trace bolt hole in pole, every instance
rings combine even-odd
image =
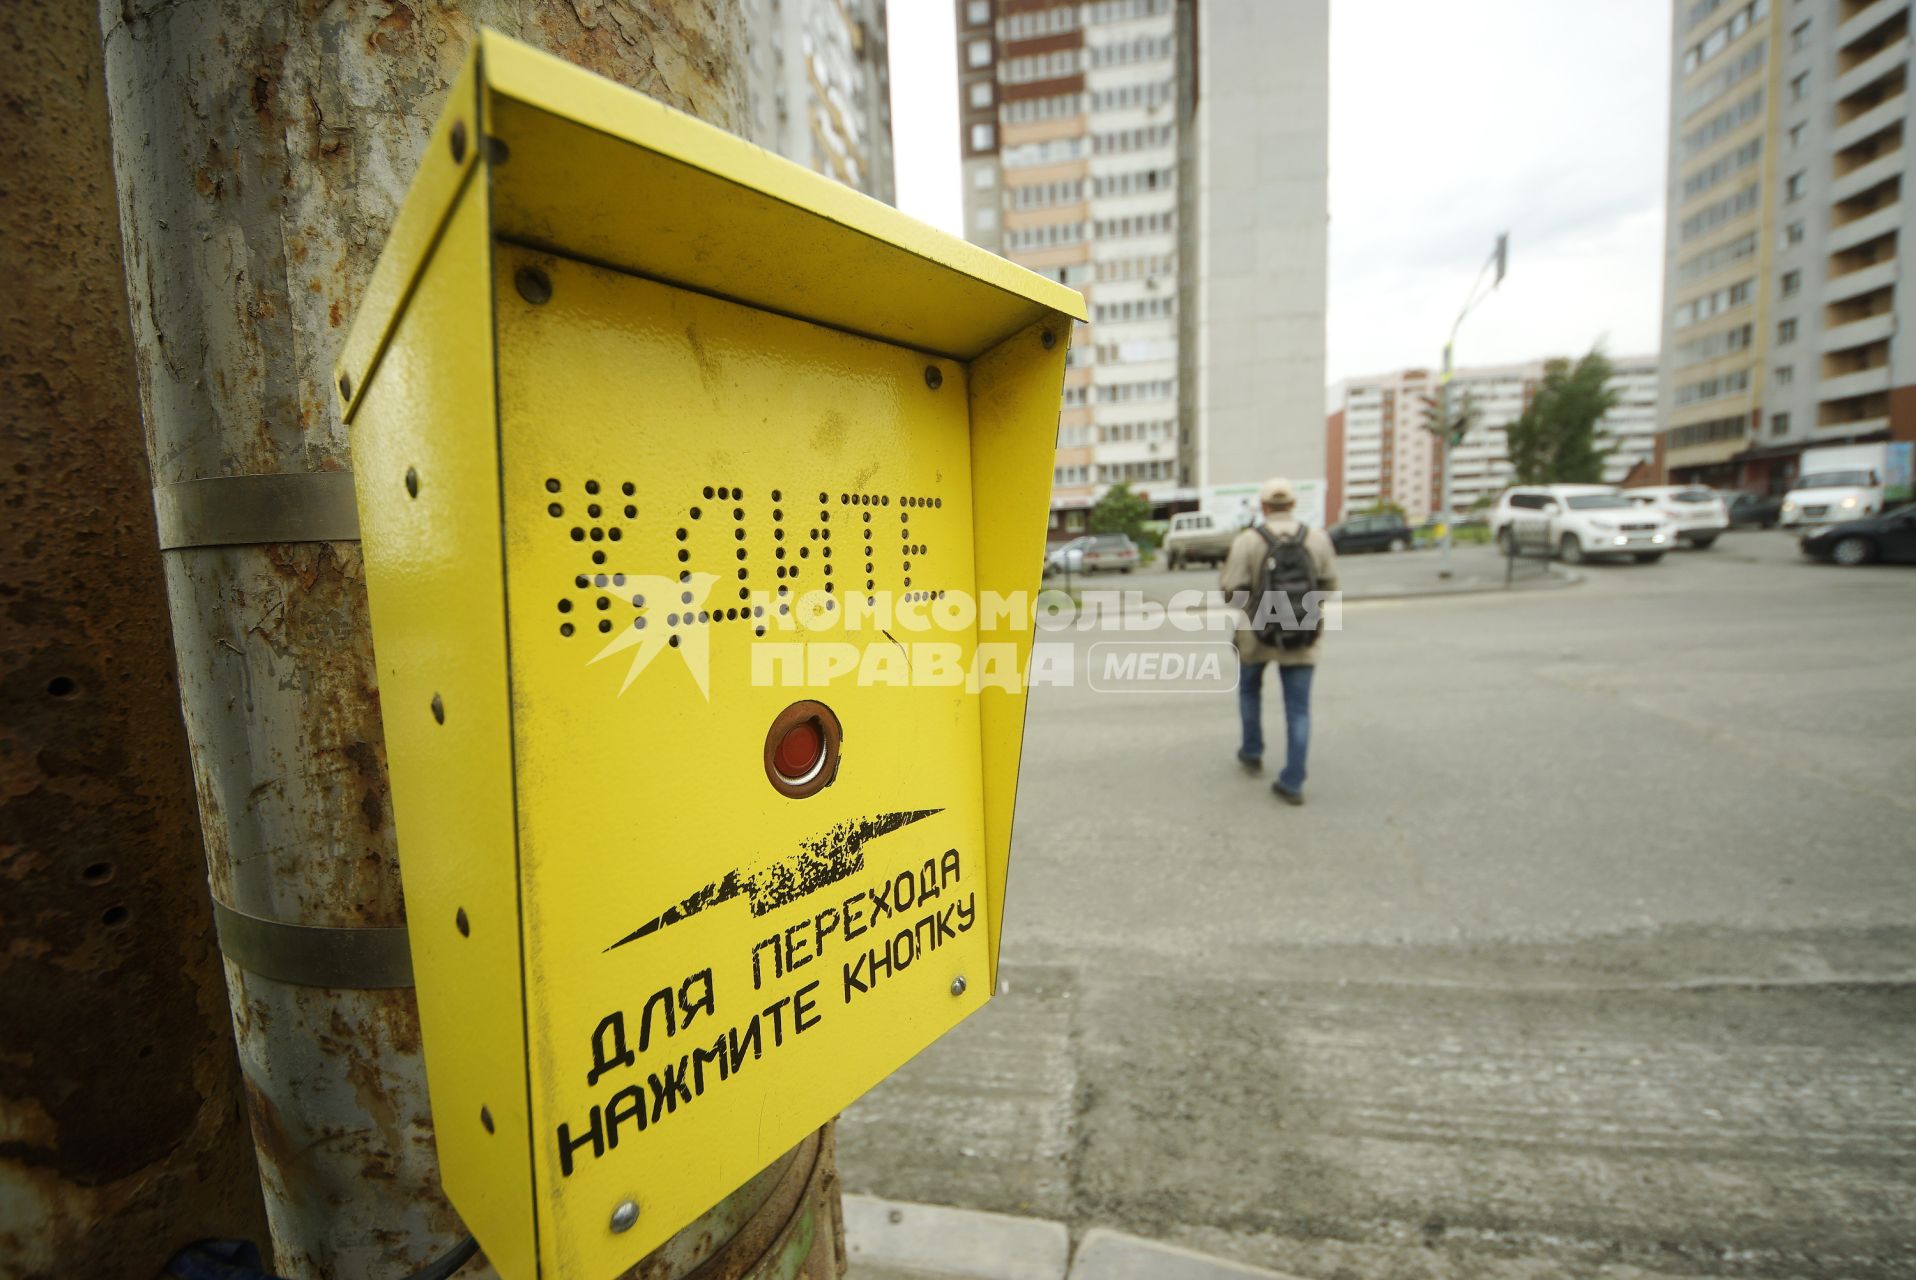
[[[1049,350],[1054,348],[1056,341],[1056,335],[1051,329],[1046,329],[1041,332],[1041,343],[1044,349]]]
[[[409,497],[416,498],[418,494],[419,484],[416,468],[410,467],[406,470],[404,482]]]
[[[352,393],[352,381],[349,374],[341,374],[337,384],[342,399],[350,401]]]
[[[533,305],[542,305],[550,300],[553,290],[549,275],[543,270],[534,266],[526,266],[518,269],[514,274],[515,287],[523,299]]]
[[[78,690],[77,684],[72,678],[65,676],[56,676],[48,682],[47,691],[51,696],[64,699],[74,696]]]
[[[452,157],[456,163],[463,162],[467,144],[467,135],[466,126],[463,121],[457,121],[452,127],[449,140]]]
[[[461,937],[470,936],[470,925],[467,913],[463,907],[456,910],[455,925]]]
[[[488,1107],[482,1106],[480,1110],[480,1121],[487,1134],[495,1133],[495,1124]]]
[[[942,371],[935,365],[925,367],[924,378],[927,386],[934,391],[939,389],[942,385],[943,379]]]
[[[443,701],[439,693],[434,693],[431,702],[431,711],[436,722],[443,725],[445,718]]]

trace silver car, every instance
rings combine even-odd
[[[1130,573],[1139,563],[1139,549],[1127,535],[1118,534],[1080,536],[1048,553],[1044,572],[1048,576],[1054,573],[1083,574],[1111,571]]]

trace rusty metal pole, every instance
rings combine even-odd
[[[438,1189],[416,1014],[398,931],[404,923],[362,571],[351,504],[349,447],[329,387],[337,347],[476,24],[486,23],[727,128],[744,121],[745,35],[737,7],[708,0],[498,0],[470,5],[219,0],[101,0],[130,301],[181,685],[235,1028],[278,1267],[289,1276],[401,1277],[455,1244],[465,1231]],[[773,1166],[639,1269],[647,1278],[679,1276],[720,1250],[736,1256],[713,1275],[840,1275],[843,1255],[828,1131]],[[755,1238],[787,1263],[772,1269],[743,1254]]]
[[[8,263],[8,305],[0,316],[0,508],[5,509],[0,661],[6,720],[0,735],[0,1276],[153,1276],[175,1250],[200,1237],[257,1235],[264,1223],[252,1153],[241,1126],[239,1072],[228,1028],[173,672],[134,378],[95,13],[61,0],[29,0],[0,8],[0,145],[6,197],[0,208],[0,259]]]

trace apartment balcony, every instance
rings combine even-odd
[[[1910,101],[1907,95],[1898,94],[1836,129],[1832,134],[1829,149],[1832,154],[1840,152],[1871,136],[1903,119],[1909,111]]]
[[[1819,351],[1824,354],[1847,350],[1877,342],[1886,341],[1893,337],[1897,328],[1896,315],[1893,311],[1864,319],[1823,329],[1819,343]]]
[[[1669,469],[1684,468],[1718,463],[1726,461],[1747,447],[1747,440],[1742,433],[1735,437],[1682,447],[1666,446],[1665,466]]]
[[[1900,146],[1895,150],[1853,170],[1834,180],[1830,189],[1829,200],[1831,204],[1838,204],[1902,174],[1909,158]]]
[[[1885,416],[1860,419],[1815,423],[1812,428],[1814,442],[1831,442],[1875,435],[1887,432],[1890,426],[1890,418]]]
[[[1895,284],[1898,260],[1892,259],[1860,270],[1829,278],[1824,285],[1821,298],[1824,304],[1833,304]]]
[[[1910,0],[1878,0],[1839,25],[1836,32],[1835,47],[1840,50],[1847,47],[1875,30],[1900,12],[1908,8]]]
[[[1818,399],[1823,402],[1848,399],[1879,392],[1886,392],[1890,385],[1890,369],[1887,364],[1874,368],[1822,380],[1818,390]]]
[[[1825,238],[1825,250],[1831,254],[1839,253],[1887,234],[1901,230],[1902,223],[1902,201],[1894,203],[1832,230]]]
[[[1887,46],[1877,54],[1839,77],[1835,82],[1833,99],[1839,102],[1866,87],[1908,61],[1912,45],[1906,37]]]

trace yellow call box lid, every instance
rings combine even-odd
[[[335,370],[348,420],[437,1148],[446,1191],[502,1276],[615,1277],[760,1171],[988,998],[993,988],[1026,694],[1021,680],[1044,545],[1062,373],[1080,295],[648,99],[492,33],[482,33],[438,123]]]

